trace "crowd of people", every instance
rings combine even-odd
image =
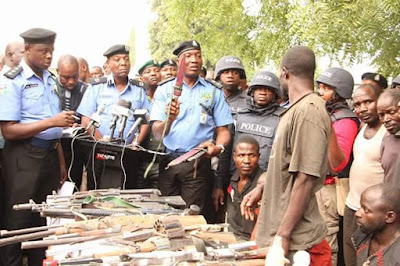
[[[399,262],[400,236],[400,75],[389,86],[385,77],[377,73],[365,73],[362,77],[362,84],[356,88],[351,74],[343,68],[333,67],[326,70],[314,80],[316,61],[313,51],[304,45],[290,48],[282,59],[278,76],[266,69],[256,72],[248,84],[245,68],[240,58],[228,54],[216,62],[214,71],[203,68],[201,45],[195,40],[182,41],[162,64],[150,59],[140,67],[136,75],[130,74],[129,46],[118,44],[104,50],[105,64],[91,68],[85,59],[66,54],[59,57],[55,73],[49,71],[53,56],[56,33],[47,29],[35,28],[20,34],[24,41],[7,44],[0,79],[0,119],[3,141],[0,185],[1,229],[11,230],[44,225],[46,220],[28,211],[13,211],[12,205],[30,201],[41,202],[69,178],[76,184],[76,190],[81,188],[83,172],[87,172],[87,189],[108,188],[103,184],[104,158],[95,155],[94,149],[62,137],[64,128],[81,127],[80,135],[92,136],[95,141],[112,143],[134,150],[122,158],[123,177],[121,187],[128,189],[141,188],[158,188],[164,196],[180,195],[188,206],[196,204],[209,223],[229,222],[229,228],[239,240],[255,239],[259,248],[269,247],[266,256],[266,265],[281,265],[292,262],[297,250],[308,251],[312,265],[394,265]],[[1,265],[22,265],[22,257],[27,255],[28,265],[40,265],[45,250],[37,249],[24,254],[18,244],[0,248]],[[205,154],[193,160],[182,160],[170,167],[171,162],[199,149]]]

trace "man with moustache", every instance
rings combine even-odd
[[[175,79],[161,83],[155,93],[150,119],[153,123],[152,130],[157,139],[164,137],[163,142],[169,155],[165,156],[160,164],[160,177],[158,181],[158,186],[163,195],[169,196],[174,195],[181,195],[188,207],[193,204],[198,205],[203,213],[209,178],[211,177],[211,169],[210,158],[223,152],[230,139],[230,133],[227,126],[233,122],[229,111],[229,107],[225,101],[223,92],[210,81],[205,80],[199,76],[202,66],[202,55],[200,45],[197,41],[191,40],[181,43],[173,52],[180,60],[185,60],[182,92],[179,98],[173,98],[174,92]],[[184,163],[165,169],[166,165],[172,160],[196,147],[207,149],[206,155],[196,160]],[[215,132],[215,144],[212,140]]]
[[[59,57],[57,69],[58,76],[57,83],[58,91],[60,95],[61,103],[61,109],[67,111],[69,110],[76,111],[88,86],[89,85],[79,80],[79,64],[77,59],[71,55],[63,55]],[[88,159],[83,150],[75,140],[74,145],[74,159],[72,163],[72,159],[71,138],[62,138],[61,142],[63,149],[66,162],[67,170],[71,168],[70,175],[78,190],[81,187],[83,168]]]
[[[5,230],[12,230],[45,225],[47,221],[38,214],[30,211],[14,211],[12,206],[16,204],[27,203],[31,198],[37,203],[45,202],[45,198],[65,182],[66,174],[65,163],[62,148],[59,144],[62,133],[62,128],[72,126],[75,121],[74,116],[75,112],[69,111],[61,112],[59,96],[51,73],[47,70],[51,64],[54,48],[56,33],[47,29],[33,28],[19,35],[24,39],[25,47],[24,59],[19,65],[4,74],[5,78],[1,79],[0,115],[1,127],[5,140],[4,152],[8,155],[3,158],[4,176],[5,210],[1,216]],[[2,265],[22,265],[22,259],[23,253],[18,243],[4,247],[4,253]],[[29,265],[41,265],[45,256],[44,249],[35,249],[27,253]]]
[[[397,159],[398,161],[400,150],[400,110],[399,106],[400,100],[400,90],[387,90],[381,94],[378,100],[378,104],[377,106],[380,119],[387,131],[387,132],[382,142],[381,149],[382,166],[384,170],[385,177],[384,182],[400,186],[400,176],[394,175]]]
[[[145,109],[149,111],[150,105],[146,95],[145,89],[142,87],[143,83],[135,80],[129,79],[128,75],[130,70],[129,47],[124,45],[117,44],[109,48],[104,54],[107,58],[107,63],[111,70],[111,75],[102,77],[97,79],[92,82],[85,93],[77,112],[82,115],[82,123],[85,128],[90,122],[90,116],[98,111],[102,106],[104,110],[100,115],[101,120],[100,127],[94,131],[94,136],[96,140],[101,140],[105,136],[109,136],[114,139],[118,139],[121,128],[121,123],[116,124],[114,135],[110,136],[112,131],[110,127],[112,123],[113,117],[112,113],[115,105],[122,99],[131,103],[131,109]],[[136,188],[137,165],[134,163],[124,164],[127,176],[126,184],[126,188]],[[136,140],[133,135],[126,139],[126,143],[131,145],[134,141],[141,144],[147,135],[149,127],[146,123],[140,126],[140,132]],[[98,183],[97,179],[101,178],[103,166],[103,161],[95,159],[95,163],[96,183]],[[122,131],[125,139],[129,131],[136,119],[132,116],[127,118],[125,129]],[[95,189],[95,184],[92,174],[92,170],[88,168],[88,189]],[[126,155],[125,160],[130,159]]]
[[[240,214],[240,205],[244,196],[252,190],[257,184],[257,182],[263,171],[258,164],[259,156],[260,158],[259,144],[256,139],[248,135],[243,135],[235,141],[234,146],[233,159],[235,163],[236,170],[230,181],[228,189],[227,206],[227,221],[229,225],[229,231],[231,231],[240,239],[249,240],[252,232],[255,225],[255,221],[247,220]]]
[[[371,266],[386,265],[400,265],[400,258],[399,254],[400,250],[400,188],[389,184],[378,184],[368,188],[362,193],[361,198],[360,207],[355,214],[357,224],[359,227],[352,237],[353,243],[355,244],[357,265],[367,265]]]
[[[386,134],[386,130],[379,118],[377,110],[377,102],[381,89],[371,84],[361,84],[353,95],[353,106],[356,114],[365,125],[360,130],[355,140],[353,147],[353,153],[354,159],[350,169],[349,180],[350,189],[346,201],[346,206],[344,212],[344,227],[343,246],[345,263],[350,266],[356,264],[356,254],[351,240],[351,236],[357,228],[354,214],[360,207],[360,200],[361,194],[367,187],[384,182],[384,171],[382,167],[380,149],[384,135]]]
[[[161,80],[162,81],[172,77],[176,77],[178,69],[178,67],[175,61],[171,59],[167,59],[160,64],[160,68]]]

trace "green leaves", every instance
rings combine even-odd
[[[372,63],[377,67],[379,72],[387,76],[396,76],[400,71],[400,41],[400,1],[396,0],[319,0],[224,0],[152,0],[153,9],[158,15],[158,19],[151,25],[150,30],[151,41],[150,48],[154,58],[160,60],[172,57],[172,51],[181,41],[194,38],[201,43],[204,57],[204,65],[208,68],[213,68],[217,60],[225,55],[235,55],[240,57],[245,64],[247,76],[251,77],[254,72],[266,66],[272,62],[278,68],[282,57],[289,47],[299,44],[308,45],[315,51],[317,56],[327,56],[345,66],[359,61],[366,56],[372,59]]]

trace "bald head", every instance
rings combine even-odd
[[[22,42],[11,42],[6,46],[5,55],[5,65],[6,65],[11,68],[18,66],[23,57],[24,53],[24,43]]]
[[[383,183],[381,184],[375,185],[370,187],[366,189],[363,193],[365,197],[376,197],[377,200],[379,200],[383,207],[388,211],[392,211],[396,213],[398,215],[400,215],[400,187],[387,183]]]
[[[79,65],[79,79],[87,83],[88,83],[91,76],[88,63],[84,58],[79,57],[77,58]]]
[[[299,78],[308,79],[313,79],[316,65],[314,52],[308,47],[304,46],[296,46],[289,49],[285,55],[282,60],[281,67],[284,68],[295,76]]]
[[[70,55],[61,55],[58,61],[58,66],[57,68],[59,79],[60,84],[65,88],[69,90],[73,90],[76,86],[79,80],[79,65],[77,60],[74,56]]]

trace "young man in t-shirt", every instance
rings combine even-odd
[[[331,128],[331,121],[326,109],[324,100],[313,92],[315,64],[315,55],[308,47],[297,46],[290,49],[284,57],[281,64],[280,77],[281,88],[288,92],[291,105],[281,117],[272,149],[266,179],[260,178],[258,186],[243,199],[241,206],[242,213],[247,218],[254,218],[251,207],[261,199],[261,210],[258,220],[256,239],[259,247],[268,247],[273,250],[278,249],[282,252],[267,252],[267,265],[275,265],[276,261],[284,261],[283,253],[292,263],[292,257],[297,250],[308,250],[314,265],[331,265],[331,250],[325,238],[326,228],[323,220],[319,212],[315,193],[323,187],[327,169],[327,153]]]

